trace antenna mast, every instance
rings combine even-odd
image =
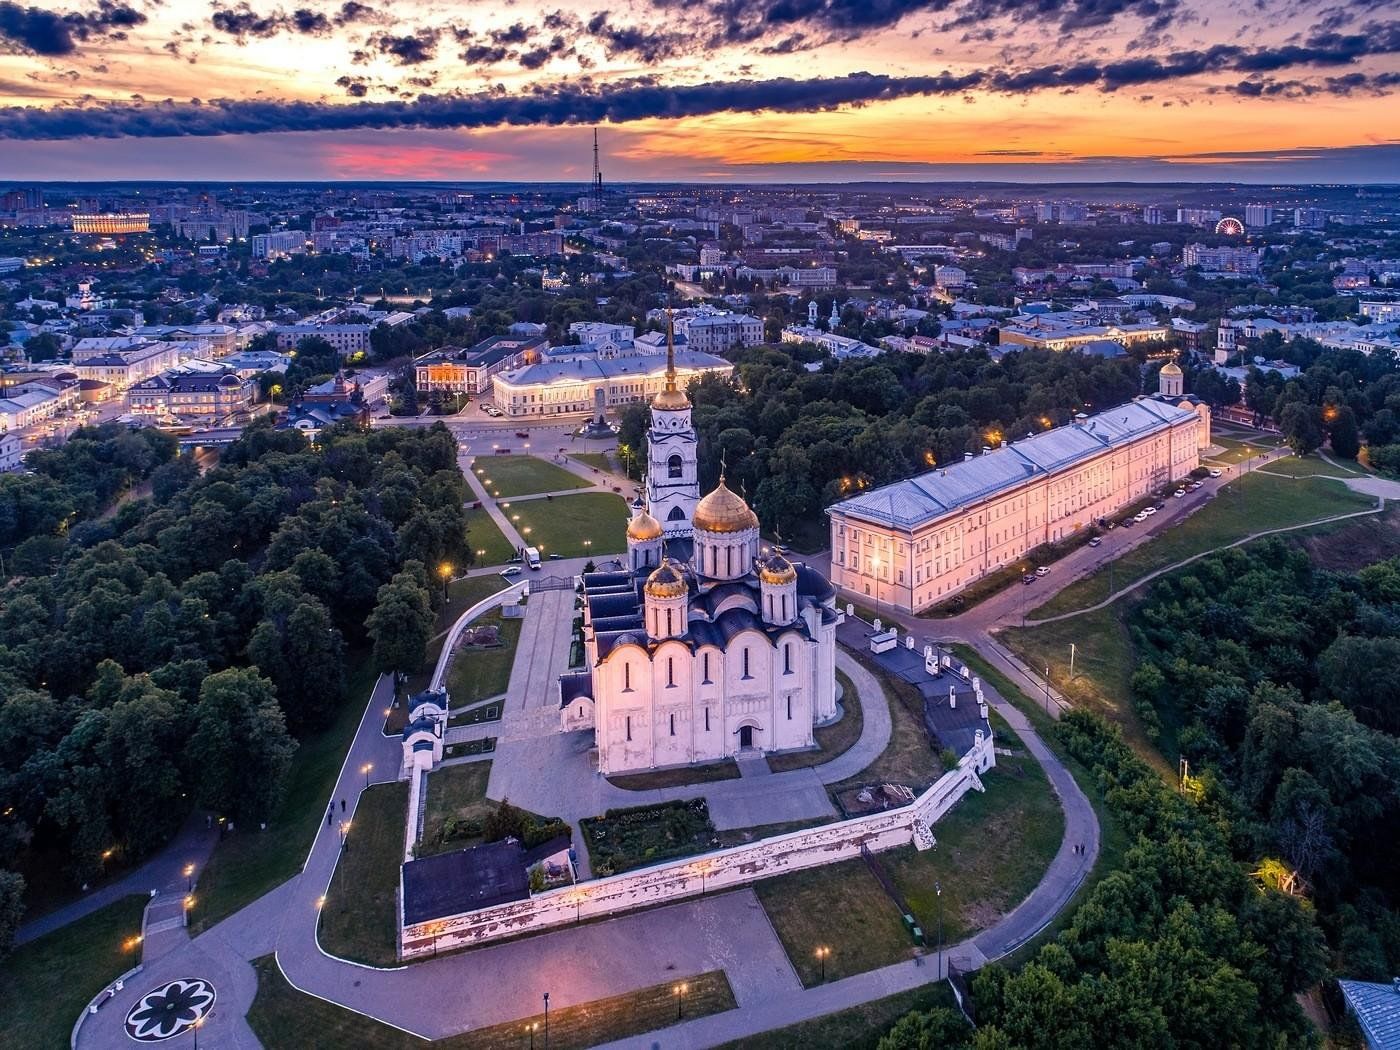
[[[592,193],[595,212],[601,212],[603,192],[602,177],[599,160],[598,130],[594,126],[593,133],[593,168]]]

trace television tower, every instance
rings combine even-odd
[[[595,212],[601,213],[602,209],[603,188],[601,171],[599,161],[599,155],[598,132],[595,126],[593,132],[593,168],[592,191],[594,208]]]

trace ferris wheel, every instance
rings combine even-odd
[[[1220,235],[1235,236],[1243,235],[1245,231],[1245,226],[1239,219],[1232,217],[1225,217],[1218,222],[1215,228],[1215,233]]]

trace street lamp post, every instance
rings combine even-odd
[[[370,785],[370,775],[374,767],[372,763],[367,763],[361,767],[365,777],[365,784],[366,790]]]
[[[442,579],[444,604],[449,601],[449,584],[453,569],[452,564],[444,562],[440,565],[439,570]]]
[[[675,992],[677,999],[677,1020],[680,1021],[683,1017],[683,1007],[684,997],[688,989],[688,985],[683,982],[675,986]]]
[[[543,992],[544,1016],[544,1050],[548,1050],[549,1041],[548,1015],[550,992]]]
[[[199,1017],[194,1023],[192,1027],[194,1034],[194,1050],[198,1050],[198,1034],[205,1021],[205,1017]]]
[[[825,962],[831,951],[830,947],[826,946],[820,946],[816,949],[816,953],[820,966],[820,981],[824,983],[825,979]]]
[[[1049,669],[1047,664],[1044,673],[1045,703],[1045,714],[1049,714],[1050,689],[1049,676]]]
[[[935,880],[935,890],[938,909],[938,928],[937,973],[941,978],[942,972],[942,960],[943,928],[941,898],[941,883]]]

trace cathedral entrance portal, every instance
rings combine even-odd
[[[746,725],[740,728],[739,733],[740,750],[747,750],[753,748],[753,727]]]

